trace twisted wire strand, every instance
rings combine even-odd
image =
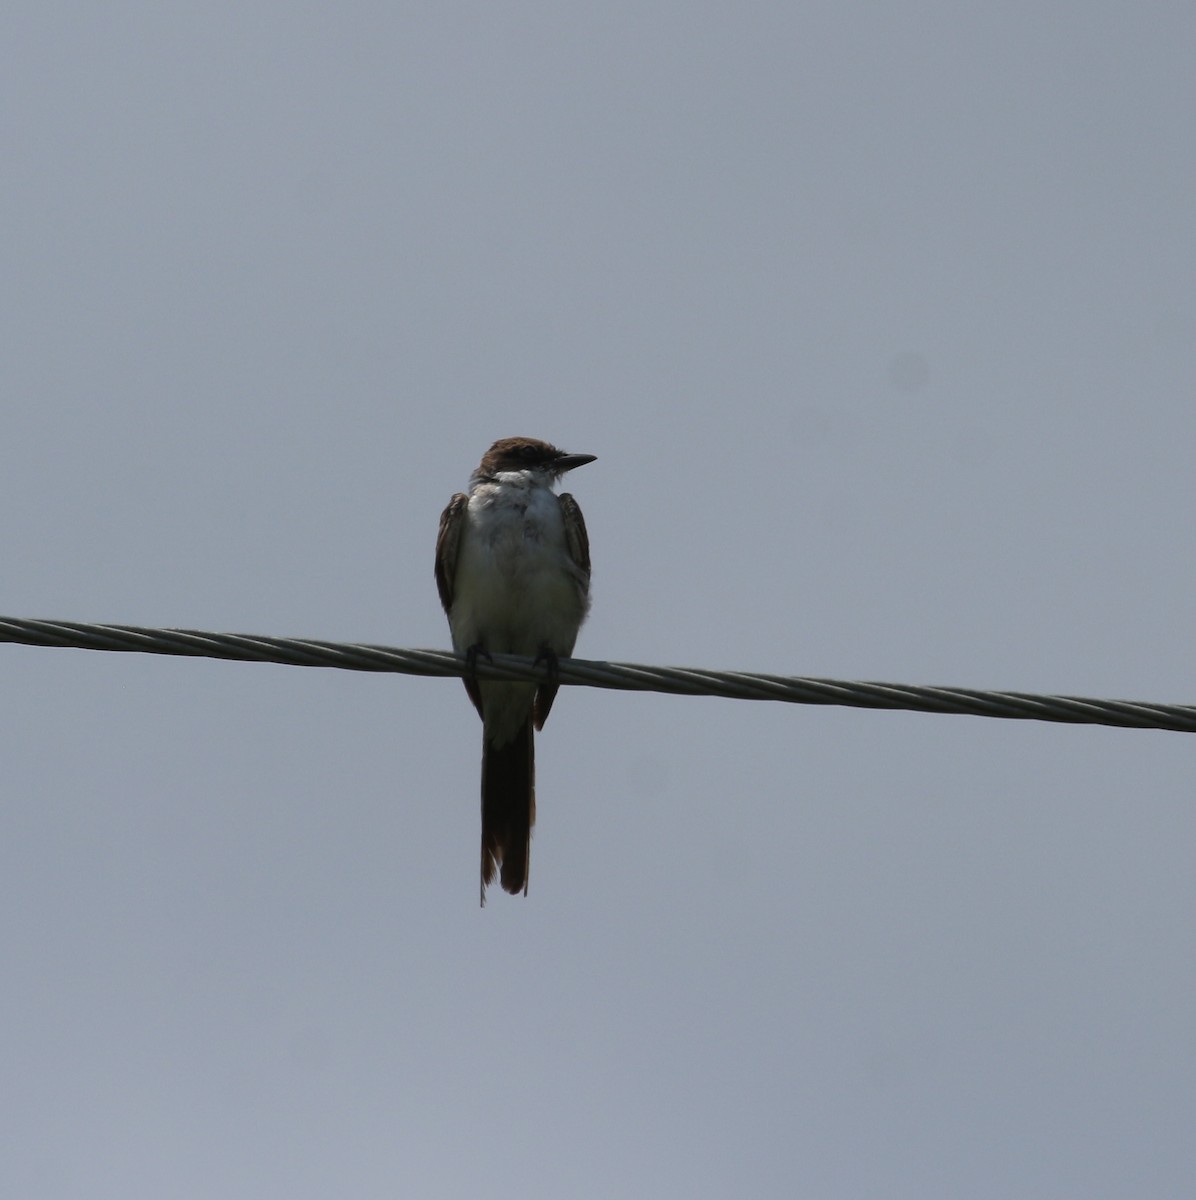
[[[1196,732],[1196,706],[1177,705],[949,687],[938,687],[655,666],[562,658],[554,669],[556,682],[601,688],[820,705],[830,705],[1187,732]],[[30,645],[198,657],[440,677],[458,677],[467,673],[466,659],[451,652],[270,636],[0,617],[0,641]],[[495,654],[492,659],[478,657],[475,674],[480,678],[531,681],[547,680],[551,668],[525,657]]]

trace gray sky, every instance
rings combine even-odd
[[[431,560],[438,513],[494,437],[527,433],[600,458],[572,479],[594,545],[594,610],[577,647],[587,657],[1194,703],[1191,540],[1196,409],[1194,8],[1189,3],[833,4],[202,4],[26,5],[8,16],[0,48],[3,601],[6,614],[446,646]],[[925,1197],[1188,1196],[1196,1168],[1195,737],[565,689],[539,744],[539,815],[528,898],[476,902],[480,726],[459,682],[3,646],[0,923],[3,951],[0,1193],[23,1197]]]

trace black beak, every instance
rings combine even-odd
[[[597,456],[586,454],[562,454],[555,461],[554,466],[557,471],[562,473],[595,461]]]

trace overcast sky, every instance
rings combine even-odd
[[[0,39],[3,614],[445,647],[449,639],[431,573],[438,514],[494,438],[526,433],[599,458],[569,480],[591,531],[594,607],[576,650],[582,657],[1196,703],[1194,587],[1196,9],[1189,3],[427,4],[115,3],[18,5]],[[0,646],[1,1193],[18,1198],[633,1197],[1188,1197],[1196,1171],[1196,737],[1163,733],[563,689],[540,743],[530,895],[477,905],[479,723],[459,681]]]

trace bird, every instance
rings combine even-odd
[[[484,907],[487,888],[497,877],[506,893],[527,895],[531,832],[535,819],[534,732],[543,728],[559,687],[551,678],[559,658],[570,656],[589,608],[591,565],[588,536],[581,510],[572,495],[552,490],[564,474],[596,460],[596,455],[568,453],[540,439],[508,436],[491,444],[470,479],[468,492],[455,493],[441,515],[436,545],[435,578],[456,653],[466,656],[465,688],[482,720],[480,899]],[[476,660],[496,653],[532,656],[549,667],[550,681],[542,683],[477,679]]]

